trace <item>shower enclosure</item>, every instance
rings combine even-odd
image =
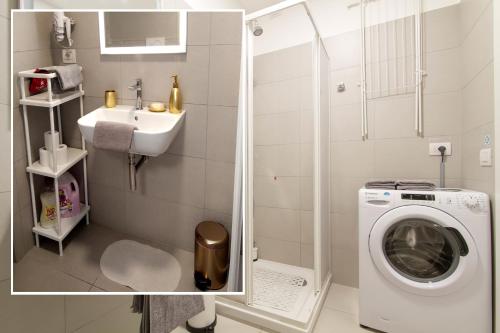
[[[331,280],[330,257],[330,192],[329,67],[329,59],[306,1],[294,0],[283,2],[246,16],[246,58],[247,76],[242,88],[245,93],[242,101],[246,107],[246,195],[245,202],[246,230],[245,234],[246,248],[245,296],[219,299],[218,306],[220,312],[281,332],[311,332],[318,314]]]

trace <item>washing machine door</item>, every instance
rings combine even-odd
[[[411,293],[426,296],[442,296],[453,292],[461,288],[471,280],[477,268],[478,262],[477,250],[471,235],[459,221],[450,215],[438,209],[427,206],[411,205],[396,208],[387,212],[376,221],[370,233],[369,244],[370,254],[375,265],[388,281]]]

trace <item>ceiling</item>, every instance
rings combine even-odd
[[[271,6],[283,1],[284,0],[238,0],[246,11],[248,13],[249,13]]]

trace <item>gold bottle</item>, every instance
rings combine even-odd
[[[169,112],[172,113],[177,114],[182,112],[182,98],[180,90],[178,86],[177,78],[178,76],[173,74],[172,78],[174,79],[169,101]]]

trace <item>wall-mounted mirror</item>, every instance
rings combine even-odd
[[[169,53],[186,53],[187,22],[187,13],[184,11],[156,11],[152,12],[144,11],[99,11],[99,29],[101,54],[146,54]]]

